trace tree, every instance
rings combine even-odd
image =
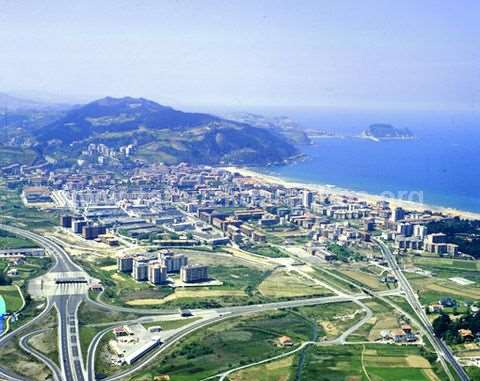
[[[11,280],[5,273],[1,272],[0,273],[0,285],[9,285],[11,284]]]
[[[445,336],[446,332],[450,330],[452,322],[448,314],[442,313],[440,316],[433,321],[432,325],[436,336],[439,337],[443,338]]]

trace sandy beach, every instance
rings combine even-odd
[[[278,184],[286,187],[307,189],[316,192],[341,196],[354,197],[372,203],[383,200],[388,201],[394,207],[398,206],[408,210],[414,210],[418,211],[429,210],[442,213],[446,215],[454,216],[458,216],[465,219],[480,219],[480,213],[471,212],[438,206],[403,200],[392,198],[387,198],[377,195],[362,192],[354,191],[329,185],[319,184],[304,183],[286,180],[282,178],[261,173],[247,168],[235,167],[225,167],[222,168],[230,172],[236,172],[247,177],[251,177],[262,183]]]

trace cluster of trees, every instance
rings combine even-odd
[[[480,312],[476,312],[478,313],[464,315],[458,319],[452,320],[448,314],[443,313],[433,321],[432,325],[436,336],[444,339],[448,343],[455,344],[463,342],[463,338],[459,334],[459,329],[466,329],[471,331],[474,336],[480,332]]]
[[[0,271],[0,286],[3,285],[10,285],[12,281],[11,280],[4,272]]]
[[[464,253],[472,255],[476,258],[480,258],[480,220],[464,220],[457,217],[456,218],[429,223],[427,226],[429,233],[443,233],[447,235],[448,241],[459,245],[459,250]]]
[[[328,250],[333,253],[336,254],[338,259],[344,262],[349,262],[352,260],[359,261],[364,259],[364,257],[357,252],[343,246],[336,244],[331,244],[328,246]]]

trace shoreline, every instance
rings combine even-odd
[[[236,172],[246,177],[251,177],[265,183],[278,184],[288,188],[302,188],[326,194],[331,194],[339,196],[355,197],[359,199],[372,203],[379,201],[388,201],[394,207],[401,207],[407,210],[414,211],[430,210],[433,212],[439,212],[451,216],[458,216],[465,219],[480,219],[480,213],[473,212],[451,208],[392,198],[386,198],[382,196],[360,191],[355,191],[339,187],[332,185],[300,182],[262,173],[249,168],[230,166],[222,168],[230,172]]]

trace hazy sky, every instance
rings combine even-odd
[[[9,1],[0,1],[0,91],[46,94],[81,100],[108,95],[143,96],[175,105],[230,105],[241,108],[252,106],[318,106],[431,109],[480,109],[480,1],[417,0],[387,1],[245,1],[159,1]]]

